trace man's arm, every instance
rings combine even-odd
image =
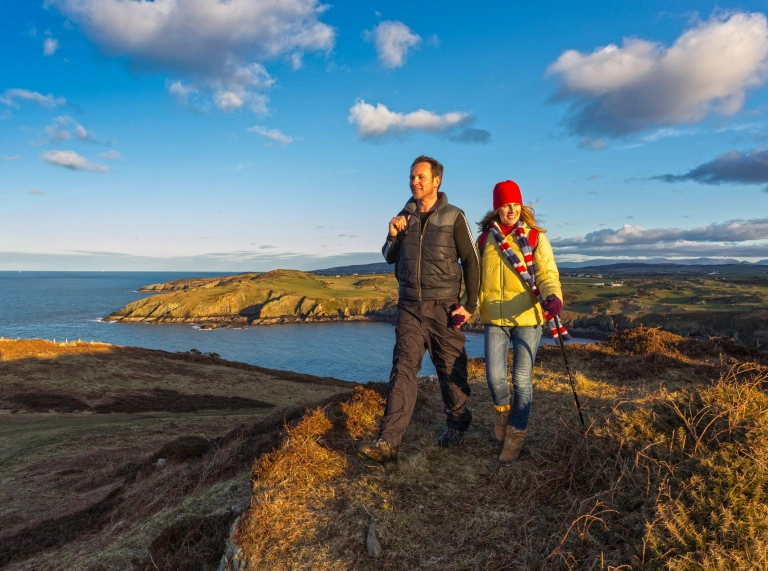
[[[385,259],[388,264],[393,264],[396,262],[399,249],[400,245],[399,243],[398,236],[387,235],[386,240],[382,248],[382,253]]]
[[[465,216],[462,211],[457,217],[454,226],[454,239],[461,264],[463,272],[467,301],[464,307],[470,316],[477,309],[478,303],[478,296],[480,277],[480,265],[479,256],[475,246],[469,226]]]
[[[389,229],[387,238],[383,247],[382,248],[382,253],[388,264],[394,264],[397,259],[397,255],[399,250],[399,238],[405,229],[406,231],[408,219],[400,213],[389,221]]]

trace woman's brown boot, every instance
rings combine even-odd
[[[494,405],[495,413],[494,436],[497,441],[504,442],[505,439],[506,429],[508,425],[511,412],[511,403],[503,406],[498,406]]]
[[[518,459],[521,451],[526,431],[517,429],[511,426],[507,426],[506,431],[503,448],[499,457],[499,462],[504,463],[512,462]]]

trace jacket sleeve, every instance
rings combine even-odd
[[[466,308],[469,297],[465,287],[461,295],[459,303]],[[482,236],[475,244],[476,250],[480,259],[480,268],[482,263],[482,253],[481,244]],[[482,271],[480,273],[478,279],[478,292],[481,284]],[[479,306],[479,300],[478,303]]]
[[[454,238],[457,250],[461,263],[466,294],[467,298],[465,303],[462,303],[467,311],[472,313],[477,309],[479,288],[480,270],[479,256],[468,224],[462,211],[457,217],[454,227]]]
[[[388,234],[385,242],[382,248],[382,253],[385,259],[388,264],[394,264],[396,261],[400,246],[398,236],[393,237]]]
[[[534,268],[536,275],[536,283],[541,293],[542,298],[546,299],[550,295],[555,295],[563,302],[563,295],[559,277],[559,272],[556,265],[553,252],[549,240],[543,232],[538,235],[536,251],[534,253]]]

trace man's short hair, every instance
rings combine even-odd
[[[411,166],[411,168],[419,163],[426,163],[430,164],[433,178],[436,177],[440,177],[441,181],[440,184],[442,183],[443,171],[443,166],[440,162],[433,158],[425,155],[421,155],[414,160]]]

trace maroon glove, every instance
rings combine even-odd
[[[562,302],[558,297],[554,295],[550,295],[542,304],[545,311],[550,315],[554,317],[560,315],[563,307]]]
[[[452,327],[456,328],[460,327],[466,320],[465,316],[460,314],[453,314],[452,317]],[[462,307],[460,304],[457,304],[453,306],[451,308],[452,311]]]

